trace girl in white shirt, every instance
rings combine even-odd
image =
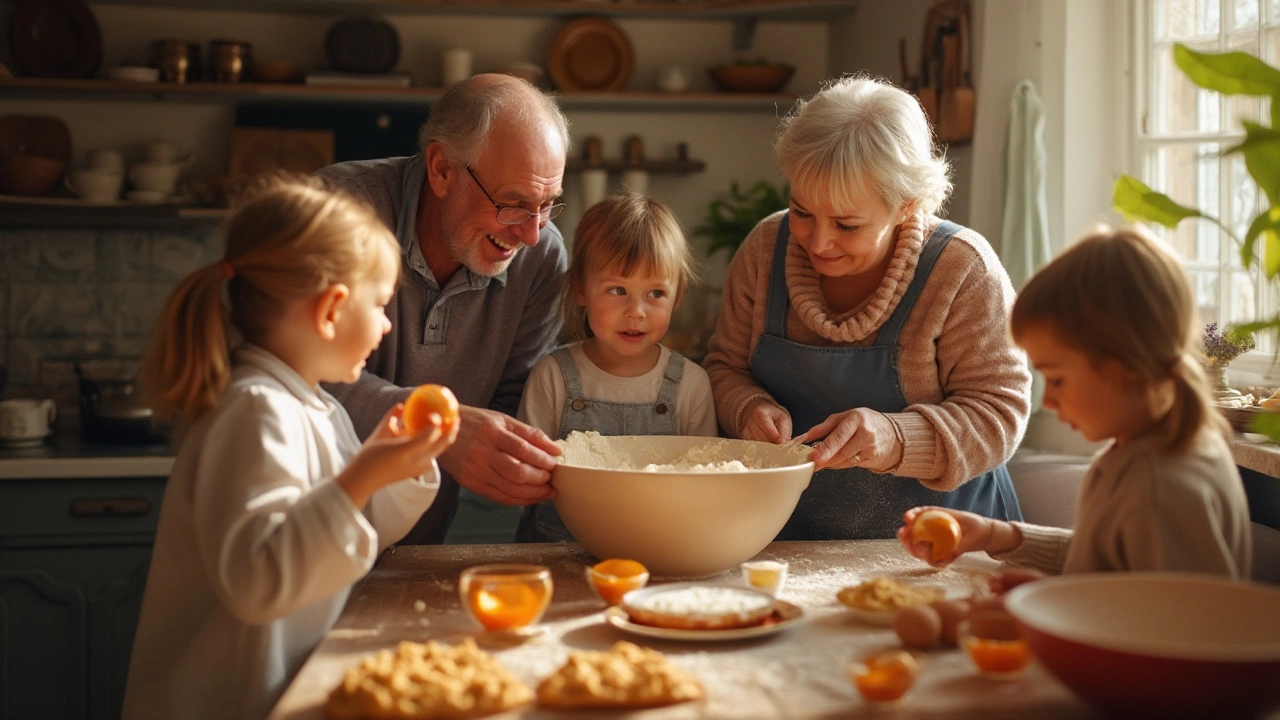
[[[362,205],[306,179],[276,180],[247,199],[228,219],[225,258],[192,273],[174,289],[164,310],[143,372],[155,409],[189,424],[167,485],[131,662],[123,712],[125,718],[263,718],[340,613],[352,584],[371,568],[379,552],[404,535],[433,501],[440,479],[434,459],[456,439],[456,423],[445,433],[440,416],[415,435],[402,430],[400,405],[388,413],[362,448],[345,411],[319,384],[354,381],[390,325],[384,311],[397,286],[400,252],[393,235]]]
[[[1226,438],[1230,429],[1213,404],[1198,355],[1199,324],[1191,287],[1178,260],[1147,232],[1136,229],[1103,229],[1077,242],[1038,273],[1021,290],[1011,313],[1011,334],[1046,380],[1043,404],[1091,441],[1112,440],[1090,463],[1080,487],[1074,530],[995,520],[946,509],[960,523],[960,546],[934,563],[945,566],[963,552],[977,551],[1030,568],[1032,572],[1005,572],[993,587],[1000,591],[1044,573],[1127,571],[1185,571],[1248,579],[1251,569],[1251,525],[1244,488]],[[929,562],[932,545],[913,541],[911,527],[922,508],[907,510],[898,537],[911,553]]]
[[[627,190],[610,196],[587,209],[577,226],[563,303],[565,332],[577,341],[540,360],[527,379],[517,418],[559,440],[573,431],[595,430],[603,435],[675,435],[716,436],[718,432],[709,378],[701,367],[660,344],[669,327],[672,314],[693,278],[693,262],[686,238],[673,213],[660,201]],[[517,541],[549,542],[573,540],[549,501],[526,507],[517,530]]]

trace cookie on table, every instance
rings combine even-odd
[[[425,644],[403,641],[394,650],[386,649],[364,659],[356,666],[348,670],[341,684],[330,693],[325,706],[326,715],[333,720],[375,719],[380,720],[417,720],[429,718],[474,718],[505,711],[531,702],[534,698],[533,691],[493,658],[478,648],[472,639],[468,638],[459,644],[451,646],[430,641]]]
[[[539,704],[545,707],[561,709],[611,709],[656,707],[700,699],[705,695],[701,683],[689,672],[671,663],[662,653],[619,640],[608,652],[586,651],[572,653],[560,669],[540,683],[537,694]]]

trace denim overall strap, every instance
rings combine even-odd
[[[785,322],[789,301],[785,270],[786,248],[790,241],[788,223],[781,224],[770,279],[765,333],[759,339],[750,363],[755,378],[791,414],[796,435],[834,414],[858,407],[867,407],[883,413],[901,413],[907,406],[898,369],[898,336],[939,256],[959,226],[947,222],[935,230],[926,241],[910,285],[870,347],[809,347],[785,338]],[[943,493],[927,488],[915,479],[876,473],[858,467],[817,472],[778,539],[844,539],[893,537],[904,510],[917,505],[931,504],[970,510],[992,517],[1017,519],[1021,517],[1006,469],[1001,467],[967,482],[955,491]]]
[[[584,397],[579,369],[568,348],[562,348],[552,353],[564,372],[566,395],[558,437],[563,440],[570,432],[594,430],[603,435],[678,435],[679,427],[676,402],[679,384],[683,374],[685,358],[676,352],[670,352],[668,361],[663,371],[663,380],[655,399],[647,402],[618,402]],[[573,542],[573,537],[556,512],[552,501],[529,506],[523,511],[517,531],[517,542]]]

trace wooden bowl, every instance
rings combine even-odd
[[[766,93],[776,92],[782,89],[794,73],[794,68],[786,65],[725,65],[709,68],[708,72],[716,85],[722,90],[732,92],[743,92]]]
[[[44,196],[57,187],[67,167],[67,163],[63,160],[32,155],[4,154],[0,156],[0,192],[7,194],[25,196]]]
[[[254,62],[252,72],[255,80],[266,83],[291,83],[296,82],[301,78],[302,72],[298,65],[290,61],[284,60],[261,60]]]

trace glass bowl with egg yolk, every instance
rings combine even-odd
[[[625,593],[645,587],[649,579],[650,575],[644,565],[635,560],[612,558],[587,567],[585,571],[588,582],[598,596],[609,606],[619,606]]]

